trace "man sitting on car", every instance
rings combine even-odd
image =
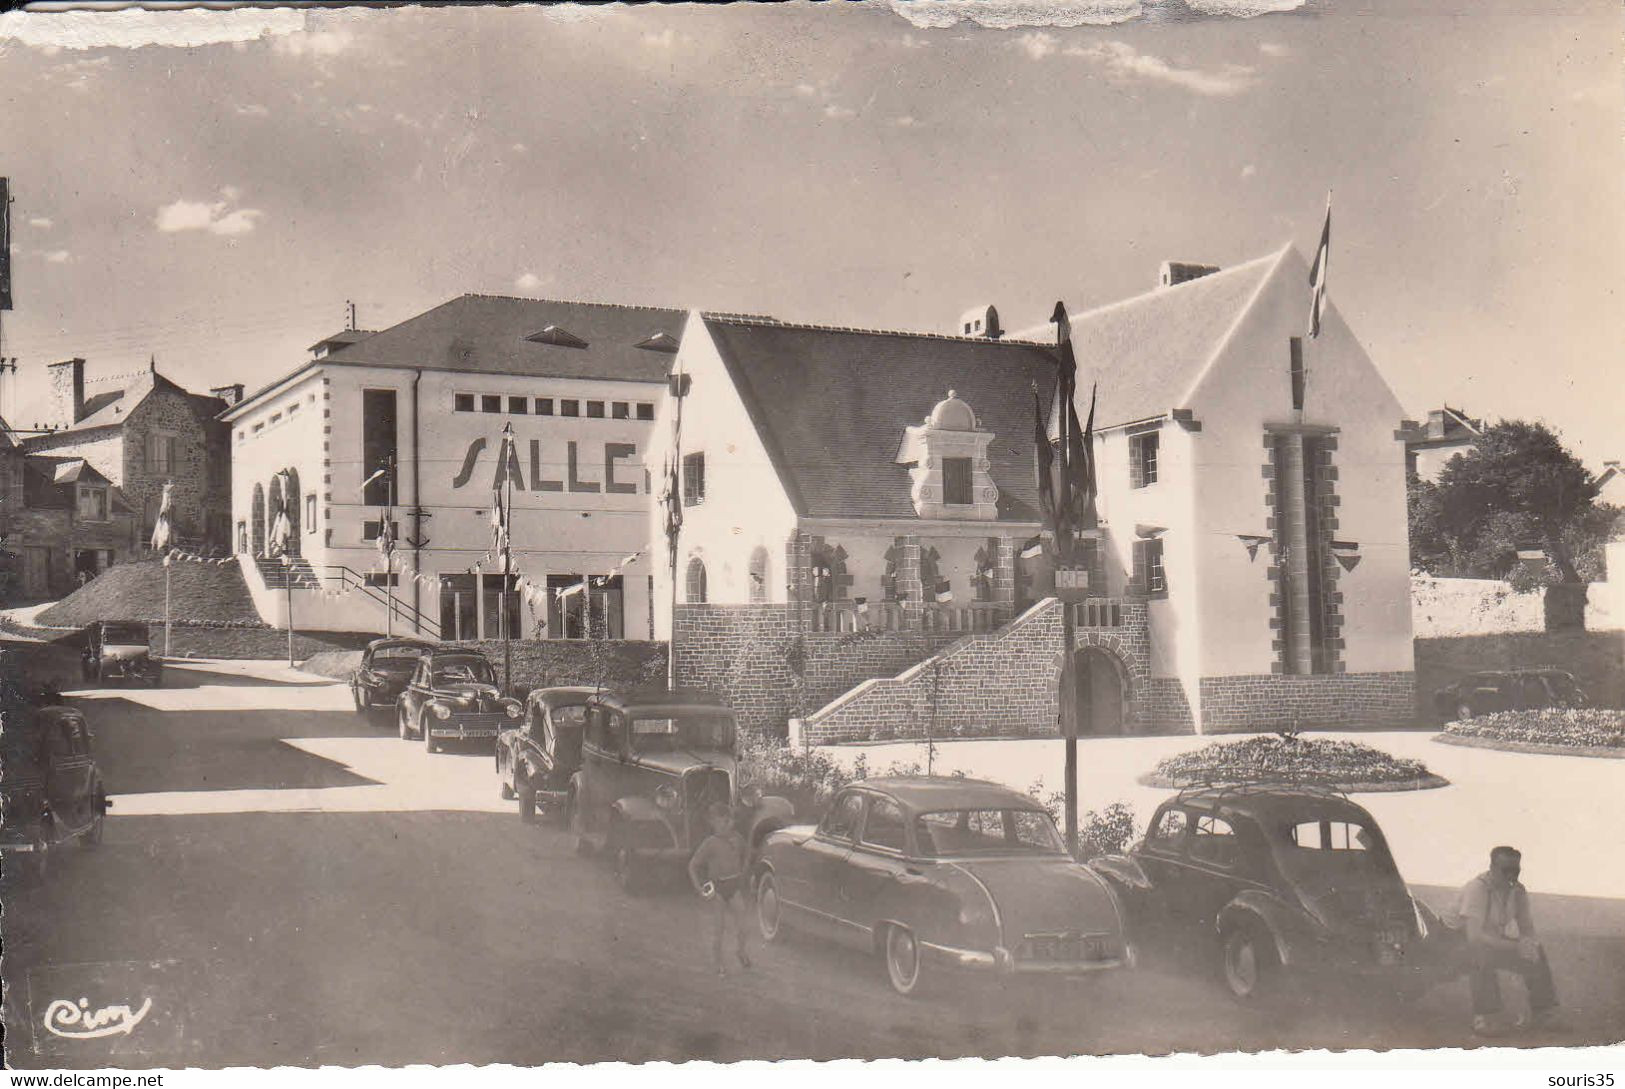
[[[1473,1031],[1482,1035],[1497,1035],[1501,1030],[1499,1019],[1503,1004],[1497,973],[1501,969],[1521,975],[1528,992],[1532,1020],[1537,1026],[1556,1027],[1557,1003],[1551,971],[1533,923],[1526,888],[1520,883],[1521,853],[1510,846],[1496,846],[1491,853],[1489,870],[1472,879],[1462,889],[1455,923],[1466,939],[1465,956],[1473,1004]]]

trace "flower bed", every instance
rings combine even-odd
[[[1152,787],[1179,788],[1219,782],[1297,784],[1353,791],[1381,791],[1421,789],[1448,785],[1446,780],[1432,773],[1419,761],[1397,757],[1362,743],[1284,735],[1250,737],[1239,741],[1218,742],[1165,759],[1139,781]]]
[[[1533,752],[1625,758],[1625,710],[1601,708],[1547,709],[1499,712],[1466,720],[1449,723],[1435,739],[1444,743]]]

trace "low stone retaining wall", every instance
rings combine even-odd
[[[620,689],[663,685],[666,679],[667,643],[647,641],[516,640],[510,643],[513,683],[531,688],[581,685]],[[477,649],[495,665],[500,682],[503,666],[503,645],[500,639],[441,643],[442,647]]]
[[[1299,725],[1304,728],[1344,729],[1355,728],[1403,728],[1416,722],[1415,675],[1409,671],[1298,676],[1273,675],[1206,677],[1199,681],[1204,733],[1248,732]]]

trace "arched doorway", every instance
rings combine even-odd
[[[302,518],[302,500],[297,469],[289,468],[284,471],[284,503],[290,526],[290,532],[287,550],[290,556],[301,556]]]
[[[264,557],[266,548],[266,503],[264,487],[259,483],[255,483],[252,494],[251,511],[252,554],[257,557]]]
[[[1114,654],[1097,647],[1083,647],[1076,651],[1074,659],[1074,690],[1077,703],[1079,736],[1115,736],[1127,733],[1129,722],[1129,685],[1126,670]]]

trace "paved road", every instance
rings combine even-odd
[[[800,940],[760,950],[755,969],[719,981],[710,968],[700,905],[677,888],[637,899],[620,894],[601,863],[577,857],[558,829],[524,826],[497,794],[488,754],[428,754],[349,712],[346,690],[274,668],[173,667],[165,690],[77,694],[92,721],[116,807],[100,850],[67,852],[44,888],[22,891],[6,903],[4,968],[9,1060],[14,1066],[312,1065],[710,1059],[1029,1055],[1321,1047],[1469,1046],[1463,986],[1444,986],[1410,1009],[1382,996],[1339,996],[1260,1011],[1235,1006],[1196,965],[1041,987],[986,982],[922,1001],[893,997],[876,963]],[[1625,905],[1615,901],[1536,897],[1572,1017],[1571,1032],[1521,1044],[1613,1042],[1625,1035]],[[37,1029],[49,1002],[82,998],[89,1007],[154,1000],[132,1032],[82,1040],[60,1039]]]

